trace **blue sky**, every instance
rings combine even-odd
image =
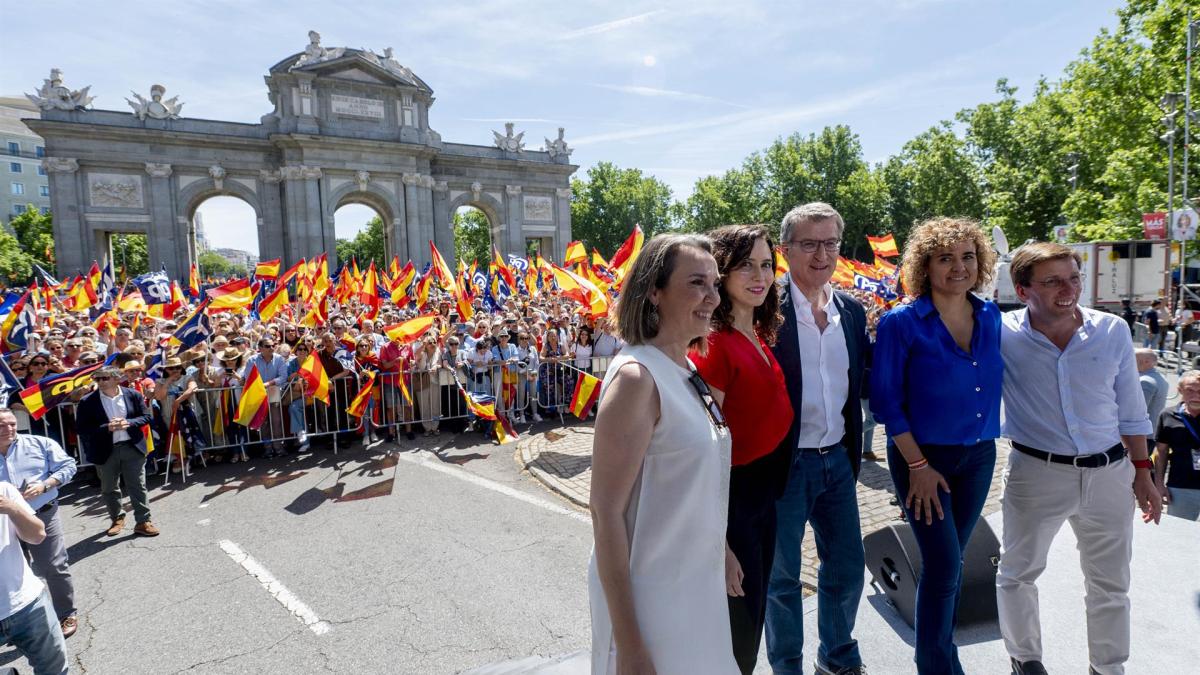
[[[486,144],[508,119],[537,146],[563,125],[581,174],[599,160],[640,168],[668,183],[678,198],[687,197],[696,178],[724,171],[781,135],[819,131],[825,125],[846,123],[860,136],[868,161],[880,161],[899,150],[907,139],[962,108],[993,98],[996,78],[1007,77],[1025,97],[1041,75],[1054,79],[1103,26],[1114,26],[1118,0],[847,0],[841,2],[734,0],[670,0],[663,2],[493,0],[483,2],[329,1],[247,2],[232,0],[91,3],[44,0],[22,3],[4,2],[5,48],[0,68],[0,95],[35,91],[52,66],[61,68],[72,89],[91,84],[96,108],[128,110],[123,98],[159,82],[186,104],[185,117],[254,122],[270,110],[263,77],[270,65],[304,48],[310,28],[321,32],[324,46],[394,48],[396,60],[416,71],[436,92],[430,123],[447,141]],[[211,201],[202,208],[213,245],[246,248],[245,231],[253,222],[249,207]],[[337,217],[338,236],[352,235],[371,214],[365,207],[346,207]]]

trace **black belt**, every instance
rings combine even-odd
[[[1086,455],[1062,455],[1045,452],[1013,441],[1012,446],[1023,453],[1043,461],[1071,465],[1077,468],[1100,468],[1116,462],[1125,457],[1126,451],[1123,445],[1119,443],[1103,452]]]
[[[798,448],[802,452],[815,452],[823,455],[841,447],[841,443],[836,443],[831,445],[818,447],[804,448]]]

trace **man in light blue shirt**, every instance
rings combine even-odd
[[[245,364],[242,374],[242,381],[246,381],[252,368],[256,366],[267,391],[269,404],[268,413],[268,422],[261,431],[265,440],[283,437],[283,413],[281,405],[281,391],[288,378],[286,360],[274,351],[274,340],[266,336],[258,340],[259,353]],[[267,442],[265,456],[270,457],[283,454],[278,443]]]
[[[73,585],[68,566],[68,558],[63,529],[58,513],[58,489],[73,478],[77,469],[75,460],[66,454],[60,445],[52,439],[40,436],[16,434],[16,416],[9,409],[0,409],[0,482],[6,482],[16,486],[44,525],[46,536],[38,545],[22,543],[29,556],[34,573],[45,580],[57,619],[61,626],[64,637],[70,637],[78,630]]]
[[[1087,591],[1085,600],[1091,673],[1102,675],[1123,675],[1130,644],[1130,567],[1135,499],[1147,522],[1159,522],[1162,501],[1153,483],[1146,439],[1152,431],[1138,377],[1129,330],[1120,317],[1078,306],[1082,285],[1079,254],[1062,244],[1032,243],[1015,251],[1009,268],[1017,293],[1027,308],[1005,314],[1001,331],[1001,351],[1004,359],[1003,398],[1005,413],[1003,432],[1013,443],[1002,496],[1003,548],[996,582],[1000,625],[1014,675],[1044,675],[1036,581],[1045,567],[1049,548],[1065,520],[1076,534]]]

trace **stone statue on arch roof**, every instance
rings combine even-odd
[[[564,127],[558,127],[558,136],[556,140],[545,139],[545,151],[549,154],[551,158],[556,158],[560,156],[569,157],[573,151],[564,140]]]
[[[308,31],[309,43],[297,61],[288,69],[290,70],[341,57],[344,54],[345,48],[326,48],[320,45],[321,38],[320,34],[314,30]]]
[[[523,140],[524,132],[519,133],[514,135],[514,122],[505,123],[506,134],[502,136],[499,132],[493,131],[494,137],[494,144],[499,148],[507,152],[524,153],[524,145]]]
[[[141,120],[145,120],[148,117],[155,119],[178,119],[184,103],[178,102],[178,95],[164,101],[165,87],[159,84],[153,84],[150,89],[151,98],[148,100],[136,92],[131,92],[136,101],[127,99],[127,103],[133,108],[133,114]]]
[[[50,72],[50,76],[44,80],[43,84],[36,94],[26,94],[27,98],[42,110],[51,110],[55,109],[68,111],[86,108],[90,104],[94,97],[88,95],[90,85],[74,92],[62,84],[62,71],[54,67]]]

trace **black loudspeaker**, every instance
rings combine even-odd
[[[889,601],[909,626],[913,626],[917,583],[922,567],[921,553],[908,523],[897,522],[867,535],[863,539],[866,565],[873,578],[873,582],[884,592]],[[999,541],[985,519],[980,518],[968,543],[964,556],[963,579],[958,616],[958,624],[970,624],[998,620],[995,581],[1000,552]]]

